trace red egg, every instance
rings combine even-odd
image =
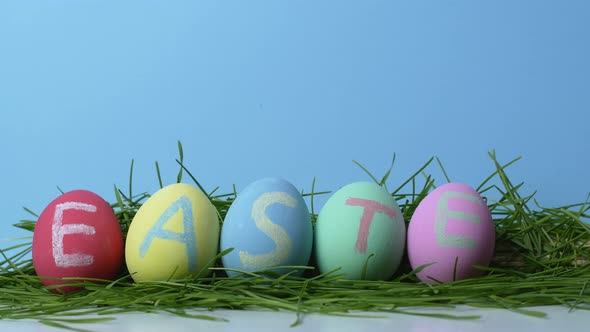
[[[96,194],[85,190],[75,190],[64,194],[52,201],[44,210],[37,221],[34,232],[32,248],[32,254],[33,264],[36,272],[45,286],[64,284],[69,282],[55,279],[64,277],[110,279],[115,277],[119,270],[123,257],[123,238],[120,226],[113,210],[107,202]],[[80,289],[75,287],[61,287],[60,290],[67,293]]]

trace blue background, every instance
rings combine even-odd
[[[544,205],[553,206],[584,201],[589,190],[588,163],[590,87],[590,2],[586,1],[341,1],[3,1],[0,5],[0,183],[1,239],[23,234],[10,225],[28,216],[21,206],[26,206],[39,213],[62,190],[89,189],[112,201],[114,183],[126,189],[130,159],[135,158],[135,192],[158,189],[154,161],[159,159],[166,184],[176,180],[177,139],[184,143],[186,165],[209,191],[218,185],[227,193],[235,182],[239,190],[256,179],[271,176],[285,177],[298,188],[309,189],[314,175],[317,179],[316,190],[334,190],[352,181],[369,179],[351,161],[356,159],[378,175],[384,174],[395,151],[398,157],[389,185],[395,187],[432,156],[439,156],[453,180],[477,186],[494,168],[486,152],[495,148],[502,162],[524,156],[508,173],[515,182],[526,181],[525,193],[538,189],[537,199]],[[433,165],[438,184],[445,181]]]

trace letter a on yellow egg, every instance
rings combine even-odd
[[[255,255],[244,251],[240,251],[239,255],[244,268],[251,270],[259,270],[267,267],[278,266],[288,259],[292,246],[290,238],[284,228],[272,222],[266,214],[266,208],[273,204],[280,204],[291,208],[295,208],[297,203],[296,199],[284,192],[272,192],[263,194],[257,198],[252,207],[251,216],[254,220],[257,227],[274,241],[276,249],[270,253]]]
[[[194,272],[197,268],[197,252],[195,232],[193,222],[192,205],[190,199],[185,196],[181,196],[178,200],[174,201],[162,214],[149,230],[141,244],[140,249],[140,257],[144,257],[148,251],[154,239],[159,238],[183,243],[186,247],[186,252],[188,259],[188,263],[189,271]],[[184,232],[180,233],[162,228],[174,215],[182,210],[182,217]]]

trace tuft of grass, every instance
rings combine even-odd
[[[117,314],[127,312],[166,312],[183,317],[224,322],[224,318],[216,317],[214,309],[245,310],[255,308],[292,311],[295,315],[293,326],[301,324],[306,313],[371,317],[360,312],[397,313],[451,319],[478,319],[478,316],[457,314],[425,313],[412,310],[425,307],[446,308],[462,305],[484,308],[500,308],[535,317],[544,317],[545,313],[531,309],[536,306],[561,305],[574,309],[590,309],[590,227],[587,223],[590,207],[589,197],[583,202],[560,207],[542,207],[534,199],[534,194],[521,194],[522,183],[514,184],[505,171],[520,158],[503,164],[498,161],[494,150],[488,154],[496,170],[476,188],[488,204],[494,219],[497,239],[495,255],[490,267],[477,267],[487,272],[483,277],[429,285],[418,281],[415,275],[422,267],[412,271],[406,260],[390,281],[344,280],[338,270],[318,275],[313,266],[292,268],[307,270],[303,278],[291,274],[277,275],[272,269],[255,273],[242,272],[243,276],[227,277],[220,258],[229,251],[221,253],[205,267],[212,271],[209,277],[188,277],[183,279],[134,283],[124,265],[116,281],[68,279],[69,286],[83,286],[83,291],[65,295],[54,294],[44,287],[36,275],[30,257],[32,237],[22,238],[0,251],[0,319],[35,319],[46,325],[76,331],[88,331],[79,325],[107,321]],[[435,178],[426,172],[434,158],[430,159],[390,193],[400,206],[405,220],[409,221],[417,206],[435,186]],[[151,194],[133,192],[133,160],[130,169],[129,187],[126,192],[114,185],[115,201],[112,205],[125,236],[134,215]],[[208,197],[217,210],[221,222],[238,194],[234,185],[232,193],[216,194],[217,189],[207,192],[188,169],[184,160],[182,145],[178,142],[179,152],[177,182],[186,174]],[[386,182],[390,180],[396,155],[384,177],[375,177],[361,163],[355,162],[373,181],[386,188]],[[330,192],[316,192],[314,177],[310,192],[301,194],[311,198],[311,218],[314,223],[317,219],[313,198]],[[33,232],[37,214],[25,207],[31,218],[13,225]],[[156,161],[157,184],[163,187],[159,166]],[[450,179],[440,160],[436,159],[446,181]],[[186,312],[193,309],[204,309],[206,313]]]

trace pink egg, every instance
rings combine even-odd
[[[490,211],[487,205],[476,191],[467,185],[459,183],[451,183],[440,186],[430,193],[419,205],[414,213],[408,226],[407,247],[410,263],[413,269],[430,263],[431,264],[416,275],[421,280],[428,283],[441,282],[448,282],[482,275],[485,272],[472,266],[476,265],[488,266],[493,256],[495,240],[495,229]]]

